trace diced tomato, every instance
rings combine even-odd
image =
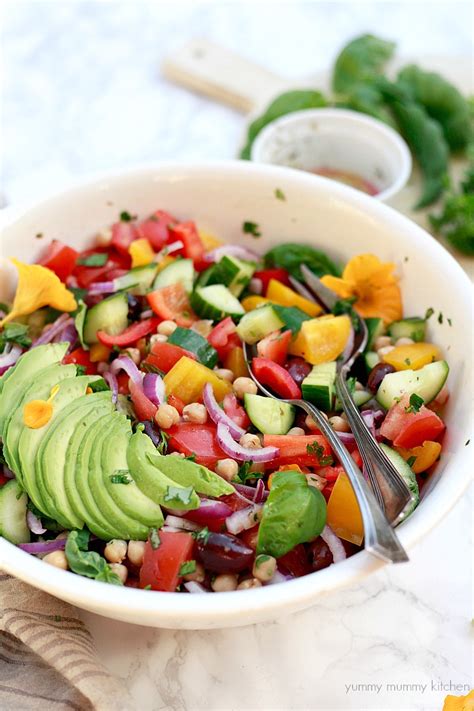
[[[311,566],[307,555],[306,550],[302,544],[298,544],[297,546],[283,556],[278,559],[278,566],[283,572],[287,572],[295,577],[300,577],[309,573],[312,572]]]
[[[434,441],[441,435],[445,428],[444,424],[440,417],[423,405],[420,408],[418,412],[406,411],[410,408],[409,397],[405,395],[398,403],[394,404],[390,409],[381,427],[381,434],[386,438],[393,441],[394,446],[399,447],[410,448],[421,445],[427,440]]]
[[[154,332],[160,320],[156,318],[149,318],[134,323],[128,327],[120,334],[113,336],[100,329],[97,333],[97,337],[102,344],[110,348],[115,347],[113,346],[124,347],[129,346],[135,343],[140,339]]]
[[[167,403],[171,406],[175,407],[175,409],[180,413],[178,414],[182,415],[184,407],[185,407],[185,403],[182,399],[177,396],[173,394],[170,394],[167,399]]]
[[[137,225],[137,233],[140,238],[146,238],[156,252],[160,251],[165,244],[169,239],[169,226],[176,221],[171,215],[163,211],[156,211],[152,216]]]
[[[90,375],[95,375],[97,372],[97,365],[90,360],[90,356],[88,352],[82,348],[77,348],[63,358],[63,364],[76,364],[85,367],[85,374]]]
[[[283,398],[292,399],[297,399],[301,398],[301,390],[287,370],[281,366],[266,358],[257,357],[252,359],[252,369],[256,377],[262,384],[267,386],[271,389],[278,395]]]
[[[319,467],[321,458],[331,456],[331,449],[326,439],[320,434],[298,436],[288,435],[265,435],[264,437],[264,446],[274,446],[280,448],[280,453],[276,460],[272,460],[271,464],[272,468],[276,468],[286,464],[297,464],[301,466]]]
[[[140,589],[150,586],[152,590],[156,590],[168,592],[174,592],[181,581],[180,570],[183,563],[192,559],[192,554],[194,541],[191,533],[181,532],[165,532],[161,531],[158,533],[160,540],[160,545],[154,549],[148,540],[145,545],[144,558],[140,573]]]
[[[129,395],[129,375],[125,372],[122,371],[117,374],[118,390],[119,394],[125,395]]]
[[[182,254],[187,258],[193,259],[195,263],[200,263],[203,259],[205,251],[204,245],[194,222],[190,221],[186,222],[174,224],[170,227],[169,234],[169,241],[179,240],[183,242]]]
[[[79,254],[76,250],[64,244],[58,240],[52,240],[46,251],[38,261],[39,264],[51,270],[58,276],[61,281],[65,282],[67,278],[71,275],[76,265],[76,261]]]
[[[285,269],[281,268],[274,268],[270,269],[267,269],[254,272],[254,277],[261,280],[263,286],[262,293],[265,294],[270,280],[273,279],[277,280],[289,287],[291,287],[291,283],[289,279],[289,274]]]
[[[250,420],[244,408],[239,403],[236,397],[232,392],[225,395],[223,402],[224,411],[237,425],[245,429],[249,428]]]
[[[214,327],[208,337],[209,344],[214,347],[218,354],[220,361],[223,363],[233,350],[237,347],[241,347],[241,341],[236,332],[236,327],[231,317],[227,317]]]
[[[289,345],[292,337],[292,332],[289,330],[283,332],[277,331],[271,333],[263,339],[257,344],[257,350],[259,357],[268,359],[282,366],[284,365],[288,352]]]
[[[357,466],[360,468],[362,467],[363,463],[362,457],[360,453],[357,449],[356,449],[351,452],[351,455]]]
[[[217,443],[216,426],[208,424],[202,425],[189,422],[184,422],[170,428],[167,433],[170,437],[169,442],[170,449],[184,453],[187,457],[195,453],[197,462],[213,469],[216,463],[219,459],[225,459],[227,456]]]
[[[79,260],[93,254],[108,254],[108,261],[103,266],[97,267],[87,266],[76,263],[73,273],[79,287],[87,289],[93,282],[110,280],[117,275],[117,270],[128,270],[130,267],[130,256],[113,251],[109,252],[106,248],[96,248],[85,250],[79,254]]]
[[[121,221],[112,225],[112,232],[111,245],[120,253],[128,255],[128,251],[131,243],[138,237],[137,226],[132,222],[125,222]]]
[[[179,346],[165,342],[163,343],[158,342],[153,345],[150,353],[145,360],[144,363],[150,365],[165,373],[167,373],[184,355],[197,361],[197,356],[193,353]]]
[[[146,295],[151,308],[159,317],[165,320],[174,320],[178,326],[185,327],[189,327],[196,319],[189,302],[188,296],[184,288],[181,284],[175,284],[156,290]]]
[[[340,465],[335,466],[328,466],[322,467],[317,469],[317,474],[322,477],[326,479],[328,483],[331,482],[335,482],[340,474],[345,472],[344,468]]]
[[[157,411],[157,407],[146,396],[140,386],[136,384],[130,378],[129,383],[129,388],[132,401],[137,418],[140,421],[152,420]]]
[[[5,476],[1,471],[0,474],[0,488],[6,484],[9,480],[9,478]]]
[[[244,531],[239,534],[239,538],[247,545],[254,550],[256,550],[258,537],[259,525],[258,525]]]

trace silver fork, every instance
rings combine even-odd
[[[337,458],[347,473],[359,504],[364,530],[364,548],[371,554],[387,562],[404,562],[408,560],[407,555],[374,495],[354,460],[322,412],[311,403],[301,399],[291,400],[276,397],[273,393],[262,385],[253,373],[251,366],[251,353],[248,345],[244,343],[244,354],[250,374],[259,389],[267,396],[303,409],[309,415],[316,421],[320,430],[328,440]]]
[[[347,376],[356,359],[366,348],[368,337],[368,331],[364,321],[354,310],[353,315],[357,320],[358,343],[345,360],[338,359],[336,383],[336,392],[358,445],[366,472],[378,503],[383,509],[389,521],[394,525],[403,519],[403,513],[414,497],[397,470],[380,447],[354,402],[347,385]],[[301,270],[306,284],[309,289],[294,278],[290,277],[293,288],[308,299],[315,301],[314,295],[327,311],[332,311],[339,297],[323,284],[319,279],[306,265],[302,265]]]

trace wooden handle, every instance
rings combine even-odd
[[[223,103],[228,104],[243,112],[248,112],[260,105],[268,99],[286,88],[288,82],[237,54],[220,46],[203,39],[194,39],[166,59],[161,66],[163,75],[170,80]]]

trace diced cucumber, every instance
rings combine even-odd
[[[366,390],[356,390],[351,393],[352,399],[354,403],[357,407],[360,407],[368,402],[373,397],[372,393]],[[337,397],[334,406],[334,411],[341,411],[342,407],[341,403]]]
[[[367,327],[368,333],[368,340],[366,350],[369,351],[373,349],[375,341],[377,338],[385,333],[385,327],[383,319],[379,318],[366,318],[365,323]]]
[[[98,342],[97,335],[97,331],[103,330],[110,335],[117,335],[126,329],[128,325],[128,301],[126,293],[120,292],[109,297],[100,302],[88,310],[84,322],[83,336],[86,343],[90,345]]]
[[[154,263],[151,264],[134,268],[125,274],[115,279],[114,282],[117,291],[126,290],[130,290],[133,294],[140,295],[144,295],[150,288],[157,271],[157,265]]]
[[[207,367],[212,369],[217,363],[218,357],[217,352],[209,343],[206,338],[191,329],[185,328],[177,327],[173,333],[168,338],[168,343],[177,345],[195,354],[200,362]]]
[[[231,256],[225,255],[219,262],[213,265],[199,276],[198,283],[199,286],[205,286],[215,284],[224,284],[234,296],[239,297],[242,292],[249,282],[257,265],[253,262],[244,261]]]
[[[295,418],[295,408],[291,405],[279,401],[271,398],[250,394],[245,394],[244,399],[244,403],[245,409],[252,423],[261,433],[266,434],[282,435],[287,433],[292,426]]]
[[[336,370],[337,366],[335,361],[327,363],[323,363],[318,365],[314,365],[312,370],[302,383],[302,390],[303,398],[313,403],[319,408],[327,412],[332,409],[335,391]]]
[[[408,506],[404,513],[404,518],[411,514],[418,504],[419,502],[419,489],[416,476],[408,464],[398,452],[385,444],[381,443],[380,446],[383,451],[390,460],[407,485],[413,496],[413,501]]]
[[[380,359],[377,353],[373,351],[368,351],[364,353],[364,360],[367,372],[369,373],[380,361]]]
[[[420,369],[415,371],[410,369],[387,374],[379,387],[376,397],[379,403],[384,407],[388,409],[404,395],[406,394],[410,395],[414,393],[422,398],[426,404],[433,400],[442,388],[447,378],[449,372],[449,368],[446,361],[438,361],[429,364]]]
[[[194,279],[195,275],[193,261],[192,259],[177,259],[162,269],[158,274],[153,284],[153,290],[177,284],[182,284],[188,294],[193,290]]]
[[[238,319],[245,313],[244,309],[236,297],[222,284],[216,284],[211,286],[199,287],[191,294],[191,305],[194,310],[200,317],[204,319],[208,318],[214,320],[221,319],[227,316]]]
[[[265,304],[265,305],[246,313],[242,318],[237,328],[237,332],[241,339],[249,344],[254,344],[272,332],[280,329],[285,325],[283,320],[278,316],[271,304]]]
[[[283,321],[285,329],[290,330],[294,336],[300,331],[303,322],[311,319],[311,317],[300,309],[296,307],[287,307],[275,304],[271,305],[279,318]]]
[[[27,525],[26,517],[27,509],[27,495],[21,489],[17,481],[13,478],[0,488],[0,535],[12,543],[17,544],[22,543],[26,543],[30,541],[30,531]]]
[[[416,342],[422,342],[425,340],[426,330],[426,319],[419,317],[412,317],[394,322],[388,328],[389,335],[395,340],[404,337],[410,338]]]

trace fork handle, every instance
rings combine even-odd
[[[365,550],[377,557],[387,562],[407,562],[408,557],[399,540],[376,500],[362,473],[357,466],[352,457],[324,415],[313,405],[303,400],[299,400],[291,404],[297,404],[316,421],[321,431],[328,440],[338,459],[348,475],[360,508],[364,528]]]

